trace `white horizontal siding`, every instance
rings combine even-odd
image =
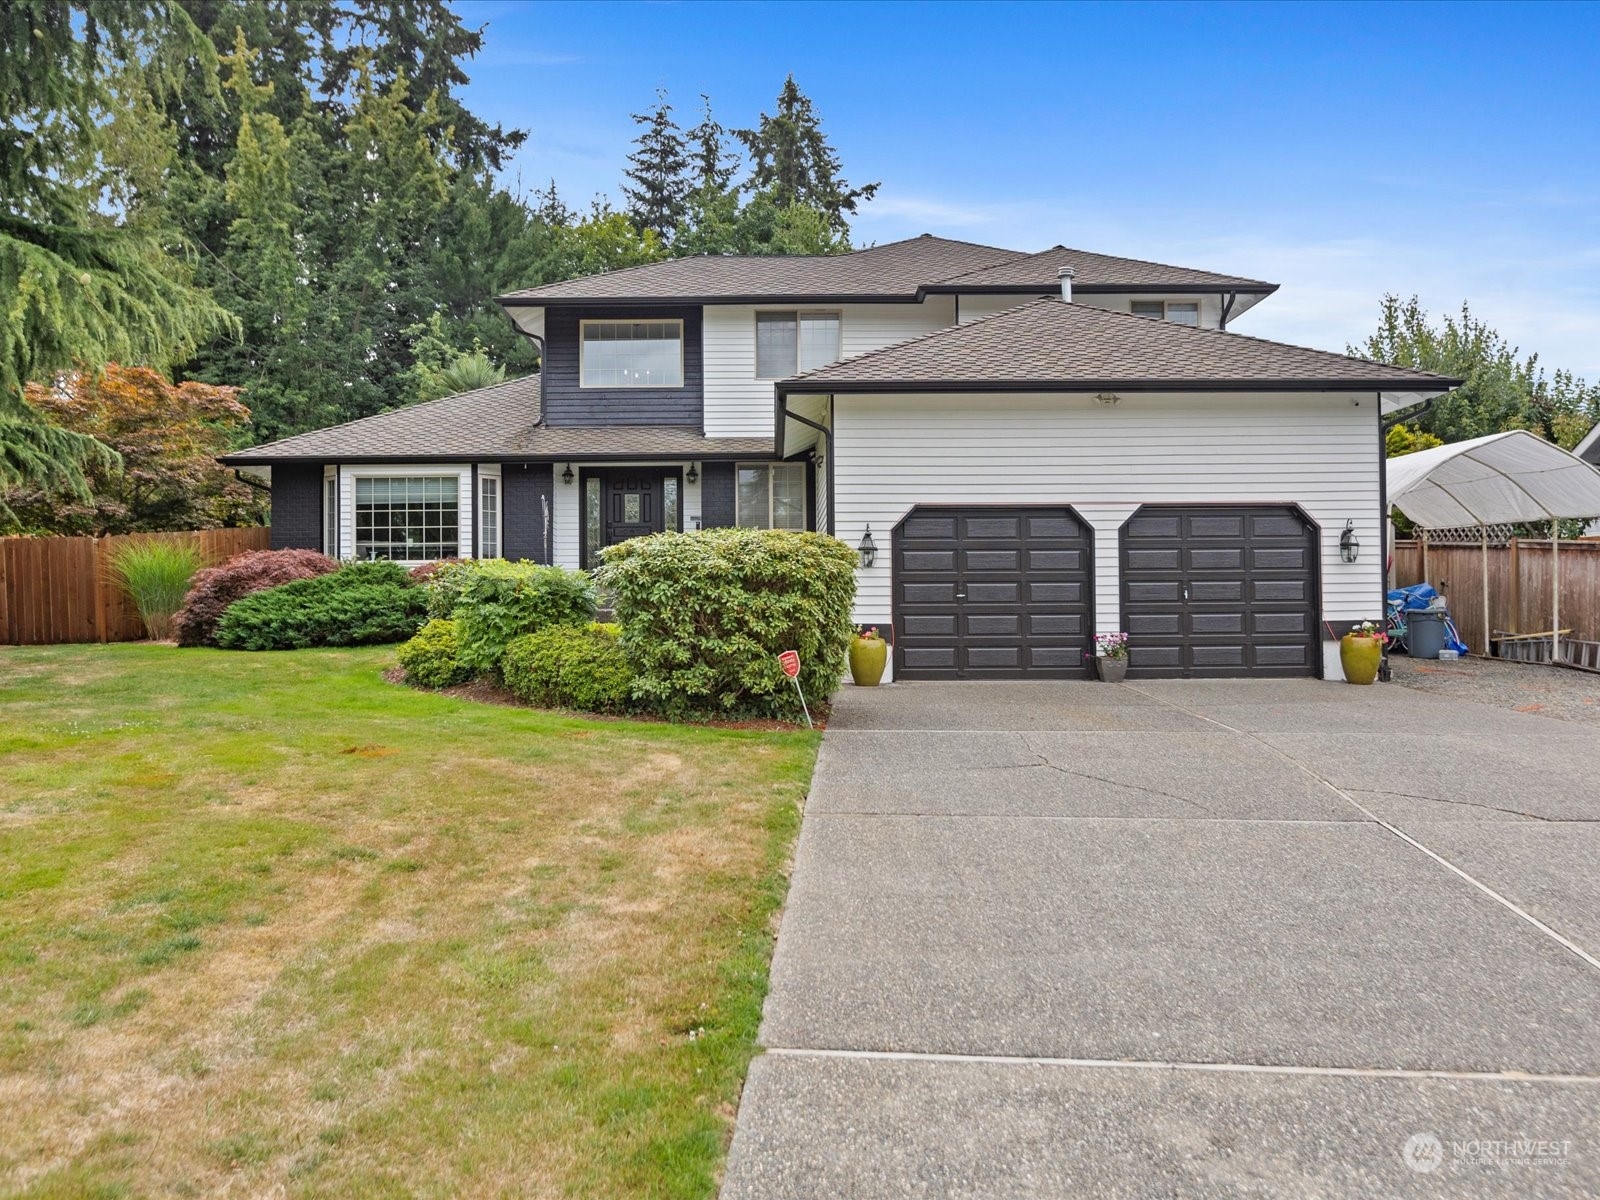
[[[876,566],[858,572],[857,621],[882,624],[891,620],[892,529],[915,504],[1071,504],[1095,530],[1095,617],[1098,631],[1119,630],[1118,528],[1141,503],[1297,503],[1320,525],[1323,617],[1331,622],[1380,616],[1381,553],[1365,551],[1356,565],[1341,562],[1337,539],[1350,518],[1364,547],[1381,547],[1375,398],[1340,395],[1186,396],[1125,395],[1115,407],[1100,406],[1087,396],[840,396],[834,406],[834,512],[837,537],[855,546],[869,522],[880,553]],[[1339,677],[1335,651],[1327,673]]]
[[[1198,302],[1201,327],[1216,329],[1219,325],[1223,300],[1217,295],[1192,295],[1136,296],[1125,294],[1087,294],[1080,292],[1074,296],[1074,302],[1109,311],[1130,313],[1133,299],[1158,299],[1183,302]],[[959,305],[959,317],[962,324],[1014,308],[1037,297],[1016,294],[998,295],[961,295]],[[1060,295],[1057,288],[1039,294]]]
[[[709,305],[704,307],[703,344],[704,429],[708,437],[772,437],[774,420],[774,381],[756,379],[755,316],[756,311],[791,311],[783,305]],[[808,305],[803,307],[841,312],[841,350],[845,359],[956,323],[954,297],[935,295],[922,304],[880,304]]]
[[[567,464],[558,462],[554,473],[553,508],[551,523],[554,564],[569,568],[580,568],[580,531],[582,516],[582,473],[587,467],[606,468],[634,465],[645,465],[665,471],[677,469],[686,477],[691,463],[685,460],[680,462],[634,464],[609,462],[589,464],[575,461],[570,464],[575,479],[571,485],[562,482],[561,475]],[[683,529],[693,531],[702,514],[699,472],[694,483],[683,480],[681,501]]]

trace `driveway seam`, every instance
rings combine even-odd
[[[1525,921],[1599,972],[1600,959],[1503,895],[1395,826],[1379,817],[1334,783],[1294,757],[1256,734],[1232,726],[1227,723],[1138,689],[1128,684],[1118,684],[1123,688],[1231,732],[1247,737],[1268,749],[1313,779],[1321,783],[1364,814],[1372,821],[1432,859]]]

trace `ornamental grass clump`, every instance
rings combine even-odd
[[[137,539],[118,547],[110,555],[110,571],[119,585],[134,602],[151,640],[169,640],[173,635],[173,620],[183,605],[192,581],[203,562],[198,545],[193,540]]]
[[[842,542],[824,534],[744,529],[712,529],[639,538],[606,549],[598,581],[613,594],[623,650],[637,674],[632,693],[642,706],[672,717],[711,714],[800,717],[801,704],[778,662],[778,654],[791,649],[800,654],[800,685],[812,703],[828,699],[841,682],[854,629],[851,618],[858,553]]]

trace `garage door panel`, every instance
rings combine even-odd
[[[1170,676],[1314,675],[1318,659],[1316,584],[1317,550],[1314,528],[1295,510],[1286,506],[1230,506],[1142,508],[1124,525],[1121,536],[1123,624],[1130,634],[1130,676]]]
[[[894,594],[897,670],[902,678],[1009,678],[1041,673],[1053,677],[1083,677],[1087,672],[1084,656],[1092,628],[1090,554],[1092,533],[1070,510],[1059,507],[994,510],[916,510],[894,531]]]

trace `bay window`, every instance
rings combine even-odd
[[[736,522],[739,527],[803,531],[807,528],[805,470],[804,463],[747,464],[737,465]]]
[[[757,377],[763,379],[785,378],[837,362],[841,356],[841,321],[839,312],[788,311],[784,312],[757,312],[756,317]]]

